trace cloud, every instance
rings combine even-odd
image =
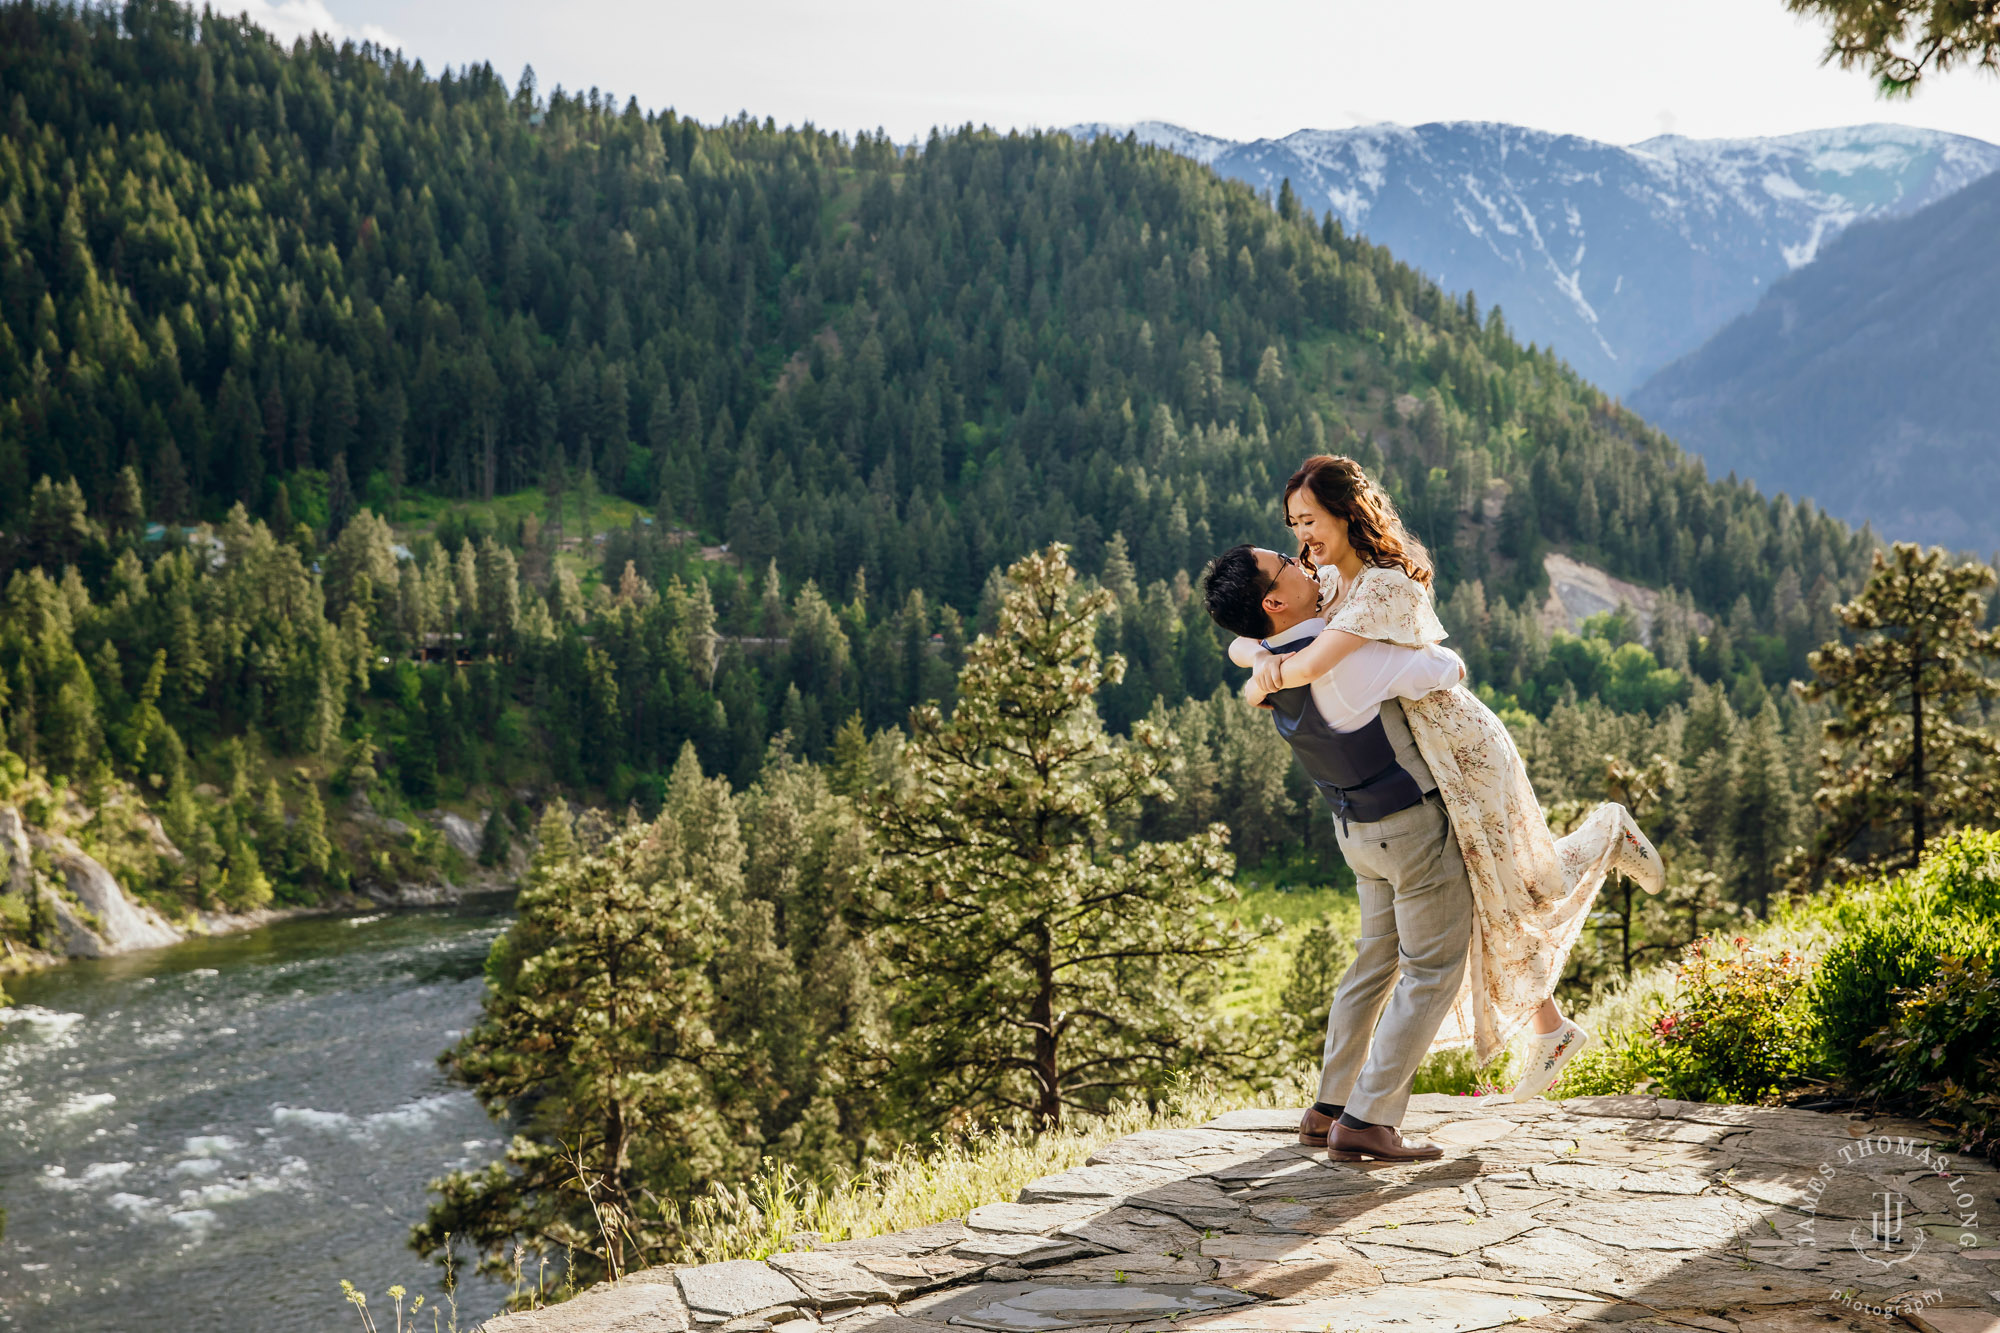
[[[376,24],[348,25],[335,18],[323,0],[252,0],[239,6],[225,1],[216,7],[226,12],[238,13],[286,44],[317,31],[337,41],[350,40],[374,43],[392,49],[400,49],[405,43]]]

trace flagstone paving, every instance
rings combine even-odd
[[[1529,1102],[1418,1095],[1402,1129],[1446,1146],[1442,1160],[1407,1164],[1334,1163],[1295,1142],[1298,1111],[1234,1111],[1200,1128],[1137,1133],[1100,1148],[1085,1165],[1030,1183],[1013,1202],[992,1202],[959,1221],[747,1261],[652,1269],[552,1308],[490,1320],[485,1333],[802,1333],[824,1324],[834,1333],[1056,1333],[1363,1333],[1463,1333],[1505,1326],[1604,1333],[1699,1329],[1722,1333],[1919,1329],[1927,1333],[2000,1333],[2000,1173],[1982,1159],[1944,1153],[1932,1126],[1894,1119],[1628,1096]]]

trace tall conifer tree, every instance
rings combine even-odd
[[[1872,576],[1860,595],[1837,610],[1856,643],[1830,642],[1810,656],[1816,679],[1800,687],[1806,699],[1831,699],[1839,714],[1827,722],[1820,788],[1815,797],[1826,818],[1811,853],[1794,864],[1816,879],[1827,871],[1851,872],[1870,865],[1901,867],[1917,864],[1930,838],[1953,827],[1990,822],[2000,811],[2000,740],[1980,725],[1974,709],[2000,692],[1987,667],[2000,651],[2000,632],[1982,629],[1983,595],[1996,581],[1992,568],[1974,563],[1952,566],[1944,550],[1897,542],[1891,553],[1875,555]]]
[[[882,945],[897,974],[895,1081],[906,1100],[935,1119],[1024,1113],[1052,1127],[1070,1110],[1101,1110],[1112,1098],[1158,1087],[1172,1069],[1227,1064],[1240,1049],[1217,1026],[1207,1003],[1223,964],[1243,956],[1249,936],[1217,910],[1236,898],[1226,830],[1219,825],[1176,843],[1131,841],[1119,832],[1139,800],[1167,796],[1173,740],[1149,721],[1136,724],[1128,742],[1106,735],[1094,696],[1123,675],[1122,658],[1099,659],[1094,636],[1110,594],[1081,589],[1060,543],[1012,566],[996,629],[970,646],[950,721],[932,704],[916,709],[907,757],[914,790],[880,809],[884,851],[877,879]]]

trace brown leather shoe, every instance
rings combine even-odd
[[[1333,1161],[1358,1161],[1371,1159],[1388,1162],[1433,1160],[1443,1157],[1443,1148],[1426,1140],[1409,1144],[1392,1126],[1376,1126],[1366,1129],[1354,1129],[1336,1122],[1329,1133],[1327,1158]]]
[[[1328,1133],[1335,1119],[1309,1107],[1303,1113],[1299,1128],[1298,1141],[1303,1146],[1322,1148],[1328,1146]]]

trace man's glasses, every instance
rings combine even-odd
[[[1260,601],[1264,596],[1268,596],[1287,566],[1296,566],[1298,562],[1295,557],[1281,553],[1276,553],[1280,563],[1280,568],[1272,577],[1260,594]]]

